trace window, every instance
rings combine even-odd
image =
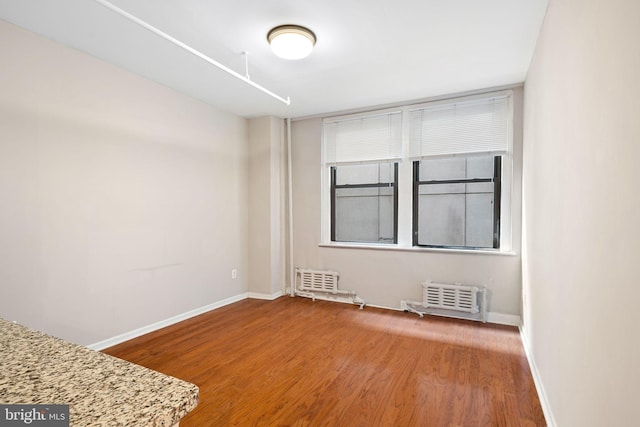
[[[398,216],[398,163],[393,161],[401,158],[402,146],[401,119],[403,114],[397,110],[361,116],[350,116],[324,122],[324,148],[325,172],[329,172],[330,204],[330,238],[332,242],[377,243],[397,244]]]
[[[476,156],[430,159],[413,162],[413,246],[473,248],[477,249],[488,248],[499,249],[500,243],[501,156]]]
[[[508,154],[510,143],[510,96],[493,96],[484,98],[434,104],[410,111],[410,138],[413,161],[413,183],[412,242],[414,246],[422,246],[473,249],[500,249],[502,155]]]
[[[335,166],[331,168],[331,241],[340,242],[383,243],[397,243],[397,218],[398,196],[397,188],[398,168],[398,163],[380,163],[376,164]]]
[[[391,247],[423,247],[474,250],[510,250],[511,228],[511,200],[513,164],[512,145],[512,91],[493,93],[440,101],[388,110],[324,119],[323,126],[323,200],[322,230],[323,242],[381,244]]]

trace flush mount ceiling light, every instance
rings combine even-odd
[[[275,55],[285,59],[295,60],[304,58],[310,54],[316,42],[315,34],[307,28],[295,25],[283,25],[274,28],[268,32],[267,39]]]

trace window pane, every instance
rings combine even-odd
[[[332,203],[334,216],[333,231],[333,240],[341,242],[380,243],[392,243],[396,242],[395,233],[395,223],[396,219],[395,208],[395,163],[381,163],[379,164],[343,165],[335,167],[335,197]],[[342,189],[341,186],[350,186]]]
[[[460,157],[427,159],[421,161],[419,175],[421,181],[444,180],[452,180],[472,178],[493,178],[494,156],[490,155],[481,156]]]
[[[393,188],[387,187],[385,188],[360,188],[336,189],[335,208],[335,241],[346,242],[394,243],[394,207]]]
[[[466,239],[465,246],[489,248],[493,247],[493,192],[489,193],[467,194],[466,199]]]
[[[474,156],[466,158],[466,178],[492,178],[494,169],[494,156],[491,155],[487,156]]]
[[[494,196],[495,186],[493,182],[471,182],[469,183],[440,183],[419,184],[417,190],[417,244],[427,246],[451,246],[477,248],[494,248]],[[419,165],[419,181],[482,179],[491,179],[494,175],[494,155],[476,156],[430,159],[421,161]]]
[[[466,177],[466,159],[461,157],[457,158],[439,158],[420,161],[420,181],[444,180],[465,179]]]
[[[345,165],[336,167],[336,185],[342,185],[370,184],[373,183],[392,183],[394,178],[394,163],[383,163],[379,164]]]
[[[422,195],[449,194],[464,194],[466,191],[466,184],[461,184],[457,183],[455,184],[437,184],[421,185],[419,188],[419,194]]]
[[[467,184],[444,185],[435,184],[431,185],[423,185],[420,189],[418,213],[419,217],[418,232],[418,245],[445,246],[461,246],[493,248],[493,191],[476,193],[464,192],[465,186],[468,191],[471,185]]]
[[[458,194],[442,193],[444,194],[422,195],[419,196],[419,225],[418,244],[423,245],[446,246],[465,246],[465,194]]]

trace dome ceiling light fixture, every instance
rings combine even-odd
[[[302,59],[310,54],[316,42],[316,36],[312,31],[304,27],[296,25],[282,25],[272,29],[268,32],[267,39],[275,55],[284,59],[293,60]]]

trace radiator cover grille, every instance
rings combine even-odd
[[[334,293],[338,293],[338,273],[330,271],[308,270],[302,269],[298,269],[300,276],[300,290],[307,291],[316,291]]]
[[[460,311],[471,313],[479,313],[478,299],[477,297],[479,288],[474,286],[461,285],[457,284],[452,285],[448,284],[442,284],[427,282],[422,284],[423,288],[423,305],[428,308],[436,308]]]

